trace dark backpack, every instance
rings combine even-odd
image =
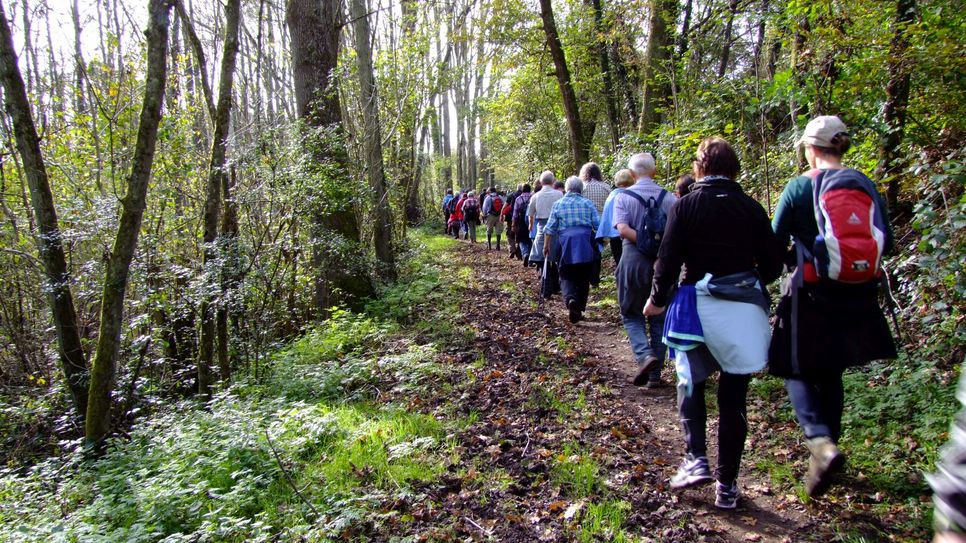
[[[444,210],[447,215],[452,215],[454,212],[459,199],[454,197],[448,201]]]
[[[478,221],[480,217],[479,201],[474,197],[466,199],[463,206],[463,212],[464,220]]]
[[[501,213],[504,206],[503,200],[500,196],[496,195],[496,196],[491,197],[491,208],[489,212],[490,215],[499,216]]]
[[[800,240],[819,277],[845,283],[864,283],[880,277],[881,271],[881,259],[886,245],[888,233],[884,210],[873,182],[862,173],[854,169],[824,170],[810,170],[805,175],[812,179],[814,211],[819,232],[814,240]]]
[[[512,213],[512,222],[526,223],[526,215],[529,202],[532,196],[532,193],[526,192],[527,193],[522,193],[514,200],[514,208],[518,203],[522,204],[519,210]]]
[[[668,192],[662,189],[657,198],[651,197],[646,200],[641,196],[627,189],[624,194],[632,197],[644,206],[645,210],[638,224],[633,226],[637,234],[636,248],[644,255],[653,259],[657,256],[664,233],[667,220],[667,216],[662,207],[663,201]]]

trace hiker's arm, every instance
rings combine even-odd
[[[796,189],[800,189],[794,181],[786,185],[779,199],[771,225],[776,237],[777,242],[783,251],[787,249],[794,225],[795,210],[794,205],[795,193]]]
[[[766,285],[778,279],[783,269],[783,254],[785,250],[784,244],[780,243],[773,232],[764,208],[760,208],[760,214],[756,228],[756,264],[760,280]]]
[[[621,237],[622,238],[627,240],[636,245],[637,238],[636,231],[627,224],[625,223],[618,223],[616,227]]]
[[[680,206],[675,204],[668,215],[665,230],[658,253],[658,257],[654,265],[654,273],[651,292],[648,301],[658,308],[663,308],[669,303],[672,286],[678,281],[684,260],[684,245],[689,234],[685,231],[685,225],[679,216]]]
[[[552,245],[553,239],[553,234],[545,234],[544,241],[543,254],[545,258],[549,258],[550,253],[550,249]]]

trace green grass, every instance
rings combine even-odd
[[[627,516],[631,509],[631,504],[621,500],[614,500],[597,503],[592,503],[588,505],[581,519],[579,537],[580,543],[589,543],[597,541],[607,541],[615,543],[625,543],[630,539],[623,529]]]
[[[601,489],[603,485],[601,478],[601,468],[588,452],[583,451],[575,444],[566,444],[561,452],[557,455],[551,471],[551,478],[553,483],[559,485],[569,497],[576,499],[589,497]]]

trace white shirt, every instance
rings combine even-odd
[[[560,191],[556,190],[550,185],[545,185],[542,189],[531,197],[527,211],[527,217],[533,217],[537,220],[549,218],[553,204],[565,196]]]

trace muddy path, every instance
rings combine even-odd
[[[473,333],[472,344],[451,348],[443,355],[459,369],[459,397],[430,400],[440,409],[455,401],[448,409],[472,421],[458,436],[462,465],[449,478],[427,489],[441,507],[432,517],[449,517],[449,534],[460,539],[500,541],[778,541],[828,541],[834,538],[818,512],[806,508],[793,495],[776,492],[765,477],[745,463],[738,481],[743,495],[736,512],[715,509],[713,484],[676,493],[667,486],[684,452],[673,386],[644,390],[625,381],[635,370],[628,342],[623,333],[615,305],[613,280],[606,280],[594,291],[584,321],[571,325],[559,296],[546,302],[539,300],[537,272],[481,244],[460,243],[452,252],[455,278],[466,283],[458,325]],[[714,464],[716,422],[713,408],[709,409],[709,457]],[[759,431],[752,404],[749,415],[749,444],[753,447]],[[673,368],[665,364],[664,379],[673,384]],[[613,270],[605,263],[605,276]]]

